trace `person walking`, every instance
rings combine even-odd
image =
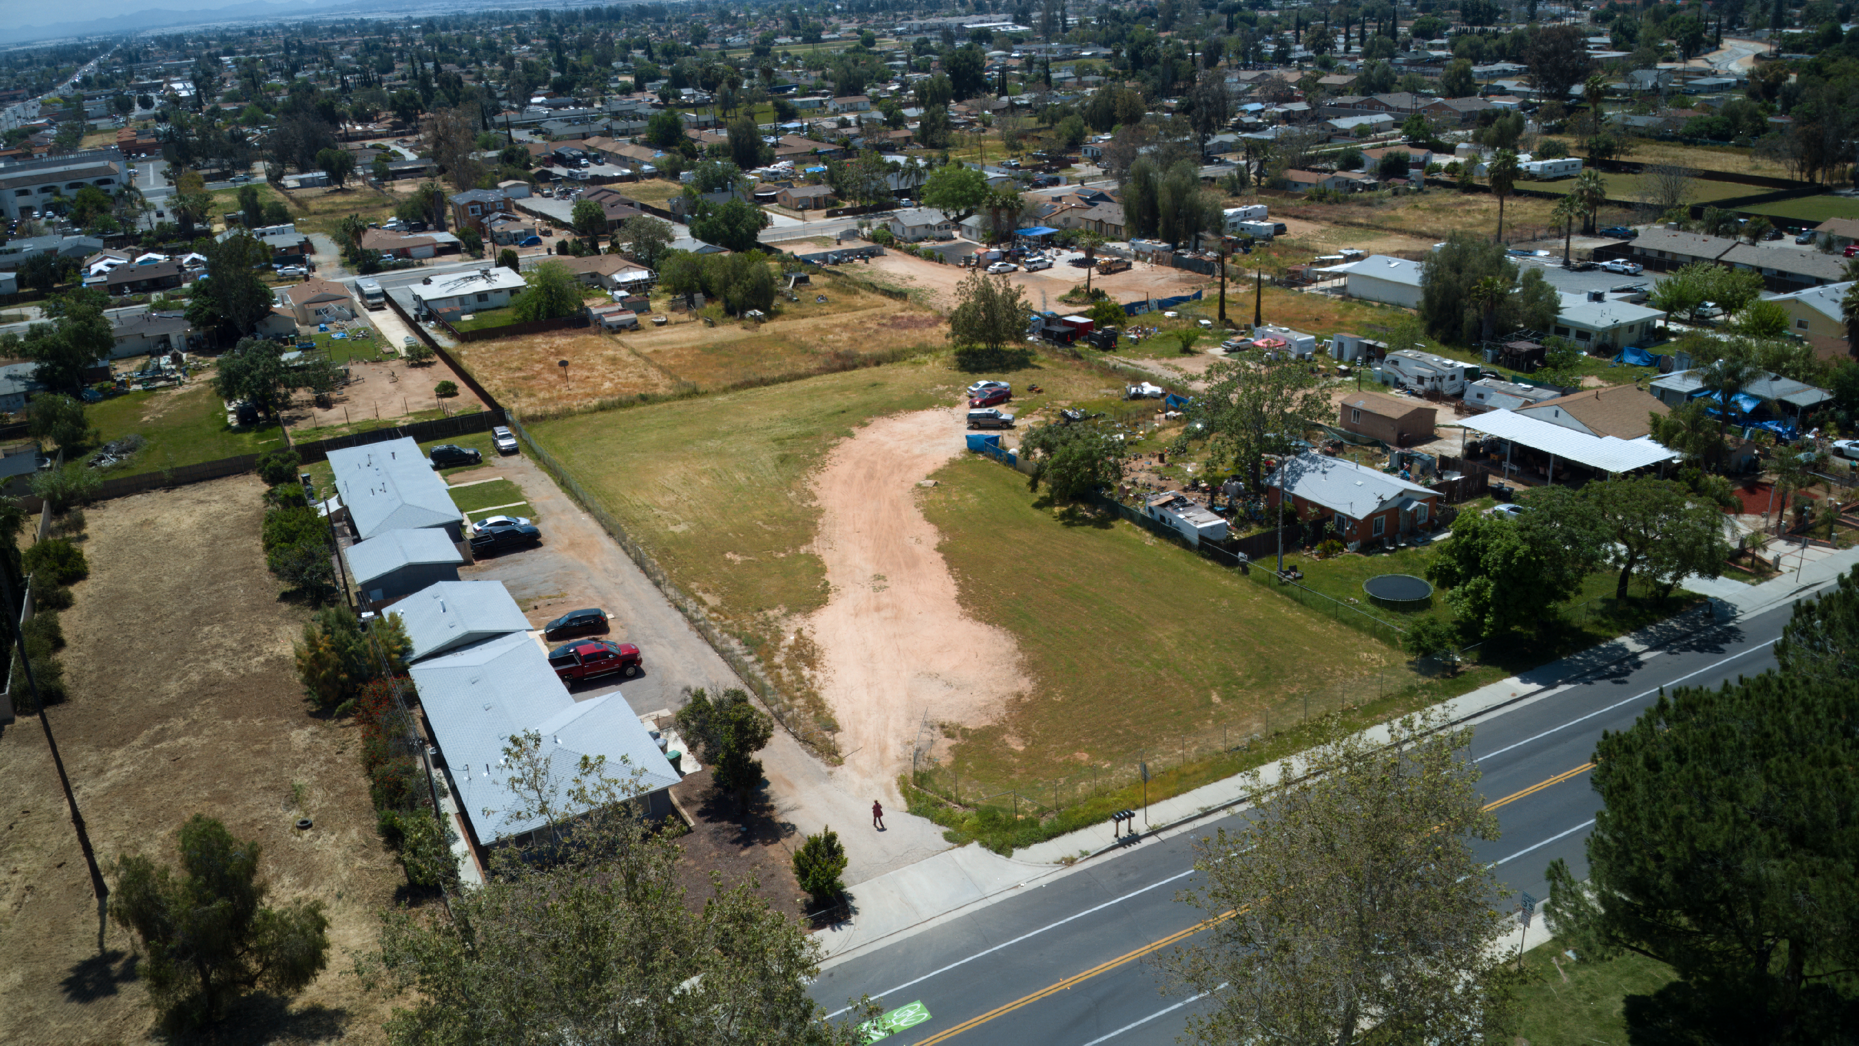
[[[883,810],[880,801],[874,801],[872,809],[874,828],[880,831],[886,830],[882,820],[883,816]]]

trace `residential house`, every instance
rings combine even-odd
[[[369,228],[362,233],[359,246],[364,250],[375,250],[385,256],[406,259],[429,259],[435,256],[438,242],[435,237],[423,234],[411,234],[387,229]]]
[[[15,163],[0,167],[0,212],[10,219],[37,216],[53,201],[72,197],[82,188],[93,186],[113,196],[127,183],[122,155],[111,148]]]
[[[1334,135],[1346,138],[1367,134],[1383,133],[1393,129],[1396,122],[1393,116],[1385,112],[1375,112],[1328,119],[1325,124]]]
[[[1598,389],[1584,389],[1576,393],[1545,400],[1513,409],[1515,414],[1594,436],[1634,441],[1651,433],[1650,417],[1669,415],[1670,407],[1660,399],[1634,385],[1616,385]]]
[[[610,232],[616,229],[628,219],[646,214],[635,202],[614,189],[606,187],[599,187],[587,191],[581,198],[600,204],[606,219],[606,228]]]
[[[828,111],[837,114],[864,113],[872,109],[869,97],[865,95],[856,95],[832,98],[828,105]]]
[[[1720,264],[1761,274],[1768,290],[1790,292],[1806,287],[1821,286],[1845,281],[1845,259],[1837,255],[1808,251],[1760,246],[1744,243],[1731,248],[1718,259]]]
[[[378,611],[434,584],[458,581],[458,567],[466,561],[444,530],[433,528],[389,531],[344,548],[342,552],[348,573],[366,608]]]
[[[1289,188],[1296,191],[1310,191],[1316,189],[1323,189],[1341,192],[1353,192],[1358,186],[1357,180],[1346,176],[1341,172],[1317,171],[1298,169],[1289,169],[1283,172],[1283,178]]]
[[[15,270],[26,260],[41,254],[51,254],[60,259],[75,263],[102,250],[104,241],[98,237],[46,235],[44,236],[15,238],[0,244],[0,270]]]
[[[270,262],[279,265],[302,265],[314,249],[307,236],[299,232],[293,224],[257,227],[247,230],[251,236],[267,247],[271,253]],[[228,229],[215,238],[222,243],[240,232],[236,229]]]
[[[955,225],[940,211],[928,208],[910,208],[894,212],[885,219],[883,226],[895,237],[906,242],[916,242],[927,239],[948,239],[954,235]]]
[[[475,228],[483,237],[488,218],[494,215],[514,213],[515,208],[509,196],[500,190],[475,189],[451,195],[449,199],[453,227],[458,229]]]
[[[1340,538],[1352,547],[1383,542],[1425,526],[1437,516],[1440,495],[1427,488],[1346,459],[1306,452],[1285,460],[1266,480],[1268,516],[1287,495],[1297,519],[1309,521],[1331,519]]]
[[[1859,241],[1859,218],[1834,218],[1821,222],[1815,229],[1819,239],[1831,240],[1833,248],[1841,250]]]
[[[543,739],[542,755],[556,780],[569,780],[584,759],[603,759],[608,767],[625,769],[623,788],[648,817],[666,817],[673,811],[666,790],[682,778],[620,693],[614,692],[577,702],[556,676],[542,647],[524,635],[511,633],[411,665],[409,672],[420,697],[421,710],[441,757],[463,832],[478,860],[489,846],[526,844],[547,823],[541,815],[524,815],[523,787],[503,755],[510,738],[532,732]],[[572,798],[557,796],[567,814],[579,814]]]
[[[1345,396],[1339,407],[1339,426],[1346,431],[1376,439],[1392,447],[1412,446],[1433,440],[1436,410],[1426,402],[1371,392],[1360,392]]]
[[[485,224],[485,238],[492,244],[498,246],[509,246],[516,245],[533,236],[539,236],[540,224],[532,218],[515,214],[494,214],[486,217]]]
[[[112,327],[114,346],[111,356],[114,360],[187,349],[194,335],[193,329],[182,312],[161,313],[144,311],[133,315],[116,317]]]
[[[1643,232],[1632,243],[1633,260],[1648,269],[1659,271],[1669,271],[1701,261],[1715,262],[1741,242],[1735,239],[1692,233],[1656,226]]]
[[[1496,108],[1492,100],[1479,97],[1443,98],[1431,99],[1420,106],[1420,112],[1436,124],[1449,129],[1474,126],[1482,112]]]
[[[581,257],[558,257],[548,259],[574,274],[581,283],[611,291],[634,291],[647,289],[655,282],[656,276],[652,271],[621,255],[611,254],[600,254]]]
[[[1556,398],[1560,395],[1558,391],[1531,385],[1503,381],[1495,378],[1483,378],[1466,386],[1463,398],[1464,405],[1482,410],[1514,410],[1520,407]]]
[[[522,610],[499,580],[459,580],[455,578],[434,580],[418,587],[395,608],[409,642],[407,661],[413,664],[495,638],[527,632],[531,627]],[[425,549],[427,558],[438,557],[440,549],[429,542],[423,546],[408,546]],[[383,539],[374,537],[353,547],[368,545]],[[412,530],[391,533],[419,533]],[[443,537],[437,530],[427,531]]]
[[[1079,227],[1102,236],[1110,240],[1121,240],[1125,238],[1125,214],[1121,203],[1105,202],[1096,205],[1079,216]]]
[[[332,467],[341,512],[345,515],[356,537],[365,540],[395,529],[443,528],[454,543],[462,539],[462,517],[446,483],[432,468],[428,458],[411,437],[328,451],[327,459]]]
[[[1843,299],[1853,286],[1849,281],[1804,289],[1770,299],[1787,311],[1790,318],[1790,331],[1799,336],[1811,338],[1845,338],[1847,333],[1842,305]]]
[[[299,285],[278,289],[279,304],[287,309],[296,324],[310,325],[354,318],[359,312],[349,287],[343,284],[312,277]]]
[[[427,310],[435,312],[457,310],[468,312],[498,308],[508,305],[511,298],[527,286],[522,275],[499,266],[425,277],[422,282],[409,288],[417,301]]]
[[[830,187],[823,185],[800,185],[785,187],[777,191],[777,203],[783,206],[802,211],[824,209],[829,206],[833,195]]]
[[[112,297],[132,294],[151,294],[182,287],[183,264],[178,258],[149,263],[119,266],[111,270],[105,278],[105,289]]]
[[[17,414],[25,410],[30,397],[46,391],[48,387],[37,378],[39,364],[33,361],[0,365],[0,413]],[[19,464],[9,455],[0,459],[0,489],[4,487],[13,477],[5,472],[5,466]]]
[[[1765,374],[1746,384],[1737,399],[1742,412],[1748,413],[1759,404],[1772,405],[1773,412],[1786,417],[1799,418],[1833,398],[1830,392],[1792,379],[1773,374]],[[1665,374],[1651,383],[1652,394],[1667,408],[1677,407],[1690,399],[1709,395],[1704,386],[1705,371],[1697,368]]]
[[[1650,339],[1665,315],[1659,310],[1617,299],[1592,300],[1593,294],[1586,297],[1579,295],[1564,295],[1562,308],[1557,315],[1552,333],[1559,337],[1570,338],[1586,351],[1624,348]]]

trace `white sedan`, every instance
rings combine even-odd
[[[1832,452],[1835,456],[1849,460],[1859,461],[1859,440],[1836,440],[1831,443]]]
[[[1018,271],[1019,267],[1016,263],[1002,261],[991,264],[987,267],[986,272],[990,274],[1006,274]]]
[[[993,380],[982,380],[972,384],[967,389],[968,395],[972,397],[995,388],[1010,389],[1010,383]]]
[[[1487,514],[1498,518],[1517,519],[1525,513],[1526,507],[1512,503],[1496,505],[1487,510]]]
[[[1638,276],[1643,272],[1643,267],[1635,263],[1622,260],[1610,260],[1602,264],[1601,268],[1611,273]]]
[[[484,530],[502,524],[511,524],[519,526],[526,526],[531,525],[531,520],[527,518],[504,515],[493,515],[477,521],[473,525],[473,532]]]

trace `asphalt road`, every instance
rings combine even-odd
[[[831,1012],[868,993],[887,1011],[919,1002],[930,1018],[893,1037],[899,1046],[959,1040],[964,1046],[1040,1044],[1047,1046],[1173,1044],[1188,1015],[1216,1002],[1168,993],[1153,960],[1192,934],[1201,912],[1174,900],[1176,892],[1194,883],[1192,842],[1221,826],[1235,828],[1239,815],[1200,824],[1191,834],[1150,842],[1031,887],[1023,894],[930,928],[822,972],[811,994]],[[1603,730],[1622,730],[1656,699],[1660,687],[1713,685],[1774,667],[1773,644],[1793,610],[1789,605],[1623,662],[1585,681],[1486,716],[1476,724],[1471,752],[1484,774],[1481,785],[1501,824],[1501,838],[1475,847],[1479,856],[1497,864],[1512,907],[1520,891],[1547,898],[1544,870],[1556,858],[1566,859],[1579,878],[1588,874],[1583,845],[1600,802],[1589,784],[1589,759]]]

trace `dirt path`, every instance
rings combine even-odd
[[[813,486],[824,512],[815,550],[824,559],[832,592],[829,603],[811,617],[810,626],[826,666],[821,688],[839,721],[845,764],[836,774],[851,788],[896,797],[894,778],[909,767],[911,749],[924,720],[979,725],[998,716],[1010,696],[1028,686],[1011,636],[968,617],[959,603],[956,584],[937,549],[938,535],[915,503],[917,483],[961,451],[963,435],[959,413],[934,409],[878,419],[833,450]]]

